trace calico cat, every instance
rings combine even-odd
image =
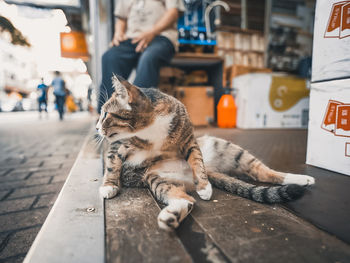
[[[304,186],[315,184],[314,178],[309,176],[279,172],[272,170],[245,150],[238,146],[225,140],[209,136],[204,136],[196,139],[193,134],[193,128],[184,105],[176,99],[155,89],[147,89],[139,88],[118,77],[114,76],[113,83],[115,91],[107,102],[103,105],[100,117],[96,127],[100,136],[105,139],[104,161],[105,167],[103,184],[100,188],[100,193],[103,198],[112,198],[120,192],[122,186],[131,187],[148,187],[157,200],[166,205],[158,216],[158,224],[161,229],[170,230],[178,227],[180,222],[191,212],[195,199],[187,193],[195,190],[201,199],[210,200],[212,193],[212,185],[237,195],[262,203],[276,203],[294,200],[298,198],[304,193]],[[258,186],[240,180],[232,176],[243,174],[259,182],[279,184],[279,186]]]

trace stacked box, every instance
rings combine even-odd
[[[308,132],[307,163],[313,165],[323,168],[350,175],[350,78],[348,79],[322,82],[312,84],[310,99],[309,132]]]
[[[314,34],[313,59],[312,80],[310,98],[310,108],[307,155],[306,163],[345,174],[350,175],[350,1],[317,0]]]
[[[312,82],[316,82],[350,77],[350,1],[318,0],[316,5],[315,24],[314,30],[313,53],[312,78]]]

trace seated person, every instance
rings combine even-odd
[[[115,26],[115,33],[111,45],[112,47],[102,56],[102,82],[100,88],[100,92],[98,108],[99,112],[107,96],[110,97],[113,92],[111,77],[115,74],[127,79],[135,66],[136,68],[136,77],[133,83],[137,86],[146,88],[153,87],[157,87],[158,83],[160,67],[169,63],[177,49],[177,20],[180,12],[184,10],[182,0],[118,0],[115,9],[115,15],[117,19]]]

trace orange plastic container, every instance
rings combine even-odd
[[[229,92],[224,92],[227,94],[222,95],[217,106],[217,123],[220,128],[234,128],[236,125],[236,118],[237,110],[234,98],[233,97]]]

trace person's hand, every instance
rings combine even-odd
[[[132,42],[133,44],[138,43],[138,44],[135,49],[136,52],[141,52],[148,47],[149,43],[153,40],[156,35],[154,32],[155,31],[150,30],[142,33],[137,37],[133,38]]]
[[[115,46],[119,46],[120,42],[127,40],[126,35],[124,33],[120,32],[118,33],[117,31],[114,35],[112,40],[110,44],[110,47]]]

